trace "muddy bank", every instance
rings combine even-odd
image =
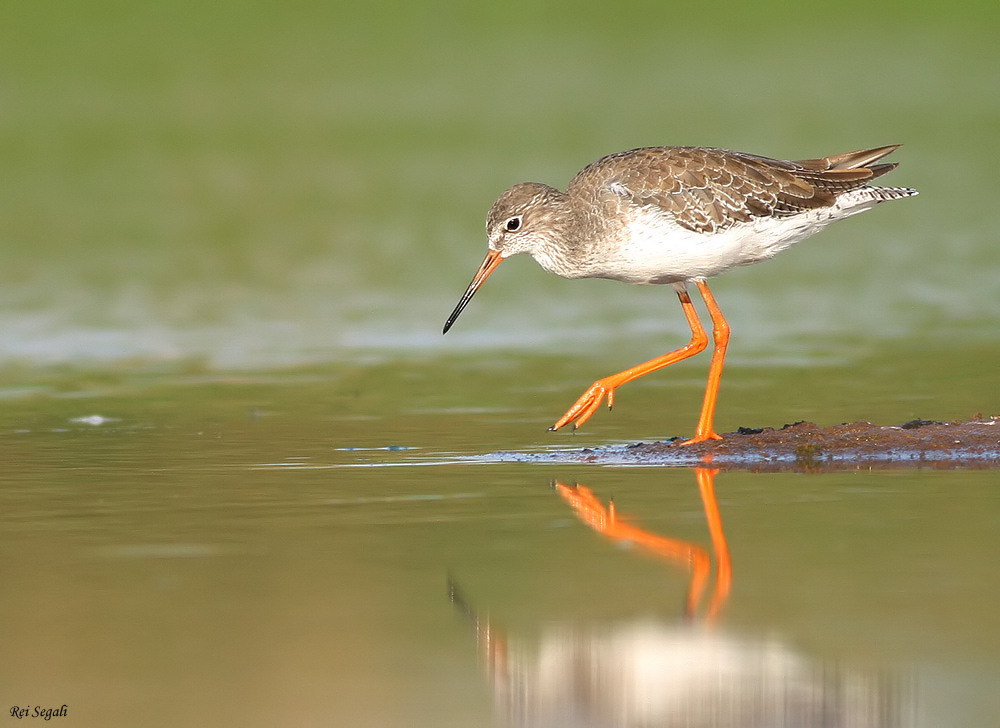
[[[659,442],[528,453],[495,453],[492,457],[507,461],[587,463],[610,465],[684,466],[710,465],[724,469],[767,471],[787,470],[818,471],[869,468],[923,467],[932,468],[1000,468],[1000,416],[978,417],[964,422],[943,422],[919,420],[888,426],[857,422],[824,427],[808,422],[789,424],[779,428],[741,428],[734,432],[723,434],[723,440],[680,446],[680,437]]]

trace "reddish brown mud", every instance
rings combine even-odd
[[[729,469],[760,471],[821,471],[863,468],[902,468],[987,469],[1000,468],[1000,416],[983,417],[978,415],[968,421],[944,422],[916,420],[889,427],[860,421],[824,427],[806,421],[775,428],[742,428],[723,435],[721,440],[681,446],[682,437],[658,442],[527,453],[494,453],[502,459],[541,462],[590,463],[599,465],[676,466],[701,465]]]

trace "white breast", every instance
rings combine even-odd
[[[632,208],[639,212],[616,239],[605,241],[601,247],[607,252],[588,275],[638,284],[662,284],[715,276],[737,266],[748,265],[770,258],[794,244],[814,234],[832,222],[872,207],[880,201],[865,193],[864,188],[841,196],[834,206],[811,210],[787,217],[758,217],[747,223],[740,223],[716,233],[698,233],[680,226],[656,207]]]

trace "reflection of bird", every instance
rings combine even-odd
[[[633,726],[674,726],[714,728],[850,728],[898,728],[908,723],[904,706],[910,699],[895,680],[804,658],[776,640],[759,640],[707,630],[696,625],[674,626],[652,621],[639,621],[596,629],[550,627],[542,633],[535,656],[528,656],[518,648],[511,648],[503,678],[494,673],[493,682],[501,708],[517,726],[573,726],[629,728]]]
[[[451,602],[470,620],[489,671],[498,709],[512,725],[569,728],[672,726],[716,728],[898,728],[912,724],[912,699],[894,679],[852,671],[799,656],[777,640],[755,640],[709,628],[729,590],[730,565],[714,492],[714,469],[696,468],[718,570],[703,623],[690,622],[710,569],[708,552],[695,544],[651,533],[625,521],[610,503],[606,509],[587,487],[556,484],[557,491],[586,525],[606,537],[633,543],[669,562],[689,567],[692,573],[684,624],[676,625],[652,619],[590,627],[548,622],[534,651],[509,642],[506,634],[464,600],[454,582],[449,580]]]
[[[709,342],[685,287],[691,281],[698,287],[713,321],[715,345],[703,407],[692,443],[720,437],[713,430],[713,414],[730,330],[705,281],[734,267],[763,261],[839,219],[870,209],[880,202],[915,195],[915,189],[871,186],[867,183],[893,169],[896,164],[876,162],[896,149],[896,145],[820,158],[793,162],[706,147],[661,147],[637,149],[607,156],[587,166],[572,179],[566,192],[538,183],[520,183],[503,192],[487,216],[488,255],[443,328],[446,333],[480,286],[503,259],[518,253],[529,252],[544,269],[567,278],[608,278],[636,284],[671,284],[677,293],[692,332],[691,342],[682,348],[595,382],[550,429],[574,422],[576,428],[592,416],[605,398],[611,407],[616,388],[643,375],[703,351]]]

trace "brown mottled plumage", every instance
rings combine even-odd
[[[671,216],[681,226],[699,233],[715,233],[756,217],[782,217],[833,204],[839,194],[861,187],[894,168],[896,164],[868,165],[895,150],[899,145],[817,159],[789,162],[743,153],[705,147],[662,147],[637,149],[607,156],[585,167],[570,183],[566,193],[607,185],[624,198],[640,205],[653,205]]]

